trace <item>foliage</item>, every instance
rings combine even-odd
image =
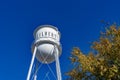
[[[92,49],[93,47],[94,51],[89,53],[88,54],[88,55],[83,54],[80,49],[76,47],[74,49],[73,47],[72,56],[71,55],[70,59],[73,64],[76,64],[72,70],[67,73],[67,74],[70,78],[67,80],[120,80],[120,27],[116,27],[116,25],[111,25],[107,30],[106,28],[106,32],[102,33],[100,38],[99,41],[97,41],[93,42]],[[96,55],[94,54],[97,53]]]

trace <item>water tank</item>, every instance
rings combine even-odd
[[[57,28],[51,25],[42,25],[40,26],[36,29],[35,30],[33,35],[34,35],[35,40],[33,44],[32,45],[32,54],[35,47],[36,45],[37,49],[36,56],[37,60],[43,63],[48,64],[53,62],[54,60],[55,62],[55,57],[56,51],[54,50],[58,50],[59,54],[58,52],[59,56],[61,55],[61,51],[60,38],[60,33]]]

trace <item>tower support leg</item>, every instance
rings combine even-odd
[[[55,56],[56,64],[56,68],[57,76],[58,80],[62,80],[60,67],[59,58],[59,53],[57,48],[56,47],[55,45]]]
[[[32,58],[31,62],[28,73],[27,78],[26,80],[30,80],[31,73],[34,61],[37,49],[37,47],[35,46]]]
[[[35,80],[37,80],[37,74],[35,74],[34,79]]]

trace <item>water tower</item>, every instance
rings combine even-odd
[[[61,55],[61,50],[60,37],[60,33],[57,28],[51,25],[42,25],[40,26],[35,30],[33,35],[34,35],[35,40],[33,44],[32,45],[32,51],[33,55],[31,61],[31,62],[28,73],[27,78],[27,80],[32,80],[30,79],[31,77],[31,72],[33,68],[33,64],[35,63],[34,60],[37,59],[40,63],[45,64],[49,64],[55,61],[56,61],[56,66],[57,78],[58,80],[62,80],[61,75],[59,60],[59,56]],[[37,75],[35,75],[34,78],[34,80],[37,80]]]

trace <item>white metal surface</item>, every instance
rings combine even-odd
[[[56,45],[59,51],[59,57],[61,55],[61,51],[60,38],[60,33],[57,28],[51,25],[43,25],[41,26],[40,26],[35,30],[34,35],[35,40],[32,47],[32,52],[33,50],[35,45],[37,45],[38,49],[36,55],[37,60],[43,63],[48,64],[53,62],[54,60],[55,62],[55,58],[53,53],[50,54],[51,49],[52,51],[53,45]],[[45,62],[43,58],[45,58],[49,53],[48,59],[47,57],[46,61]],[[40,56],[43,55],[43,57]]]
[[[37,75],[35,73],[34,80],[37,80]]]
[[[60,38],[60,34],[58,30],[56,29],[58,28],[56,28],[51,25],[43,25],[39,27],[35,30],[34,34],[35,42],[36,43],[40,41],[48,40],[53,42],[59,45]]]
[[[59,53],[57,47],[55,45],[55,55],[54,53],[56,62],[56,68],[57,76],[58,80],[62,80],[60,67],[59,58]]]
[[[38,51],[37,51],[38,53],[36,54],[36,57],[40,62],[42,62],[42,63],[47,63],[47,64],[52,62],[56,59],[54,59],[54,54],[53,54],[54,46],[52,44],[48,44],[48,43],[42,44],[38,46]],[[47,58],[46,57],[47,57]],[[46,58],[46,59],[45,59]]]
[[[34,61],[37,49],[36,45],[34,51],[31,62],[28,73],[27,78],[26,80],[30,80],[30,79],[32,68]]]
[[[57,78],[58,80],[62,80],[61,72],[60,68],[59,57],[61,55],[61,51],[60,38],[60,33],[57,28],[51,25],[43,25],[39,27],[35,30],[34,35],[35,40],[32,46],[32,50],[33,54],[31,62],[28,73],[27,78],[26,80],[32,80],[30,79],[31,77],[31,73],[34,62],[35,57],[36,57],[38,61],[43,63],[47,64],[48,67],[51,72],[55,78],[56,79],[55,75],[48,64],[54,62],[52,61],[56,61],[56,66]],[[37,73],[39,69],[39,67],[34,74],[34,80],[37,80]],[[47,76],[49,80],[49,76],[47,74]],[[40,67],[42,66],[41,64]]]

